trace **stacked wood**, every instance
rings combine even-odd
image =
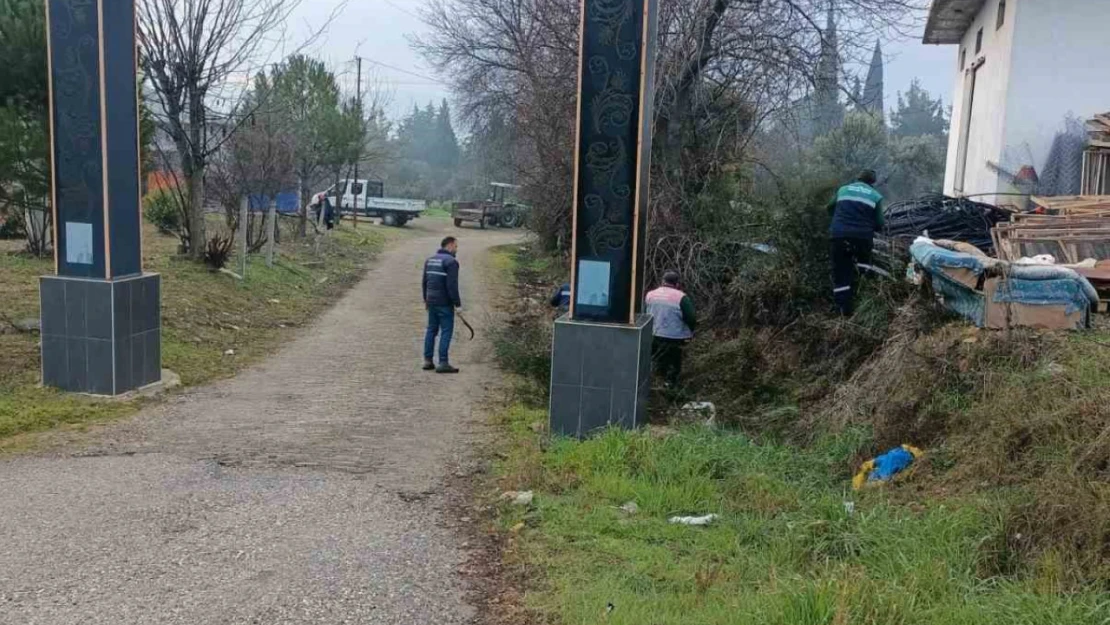
[[[1096,261],[1110,260],[1110,205],[1107,210],[1057,215],[1039,215],[1033,214],[1015,215],[1013,222],[998,224],[992,231],[997,257],[1013,263],[1021,258],[1043,255],[1052,255],[1058,264],[1079,264],[1092,259]]]
[[[1030,200],[1038,207],[1053,214],[1064,215],[1080,215],[1094,213],[1110,212],[1110,195],[1082,195],[1078,196],[1056,196],[1052,197],[1034,196]]]
[[[1081,193],[1085,195],[1110,195],[1110,112],[1096,116],[1087,122],[1087,130],[1089,135],[1088,148],[1084,153],[1081,186]]]
[[[1011,262],[1042,255],[1051,255],[1057,264],[1070,266],[1090,281],[1100,295],[1099,312],[1110,312],[1110,198],[1063,197],[1059,198],[1034,198],[1034,202],[1045,208],[1060,212],[1054,215],[1030,213],[1014,215],[1012,222],[999,224],[992,230],[997,258]]]

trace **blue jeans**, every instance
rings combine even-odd
[[[438,333],[440,339],[438,352],[440,365],[449,363],[448,353],[453,334],[455,317],[454,308],[450,306],[428,306],[428,322],[425,336],[424,355],[425,360],[431,361],[435,350],[435,340]]]

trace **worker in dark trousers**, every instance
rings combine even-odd
[[[854,311],[854,302],[858,285],[858,264],[871,264],[874,233],[881,230],[884,226],[883,197],[875,188],[877,177],[873,170],[863,170],[855,181],[840,188],[828,207],[832,215],[830,230],[830,253],[833,269],[834,299],[842,316],[851,316]]]
[[[462,307],[458,281],[459,264],[456,258],[458,247],[457,239],[451,236],[444,238],[437,253],[426,260],[424,266],[422,284],[423,297],[428,313],[428,319],[425,337],[423,370],[447,374],[459,373],[459,369],[452,366],[449,359],[449,349],[454,330],[455,312]],[[438,364],[433,361],[437,334],[439,339]]]
[[[646,309],[653,317],[653,362],[669,388],[676,388],[680,380],[684,347],[694,336],[696,325],[695,309],[692,299],[679,288],[680,277],[677,272],[669,271],[664,274],[662,286],[648,293],[645,299]]]
[[[571,288],[569,283],[564,283],[554,292],[549,302],[550,306],[560,311],[566,311],[569,307],[571,296]]]

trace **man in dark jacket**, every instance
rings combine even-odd
[[[444,238],[437,253],[425,261],[422,283],[423,298],[428,312],[428,321],[425,337],[423,370],[434,370],[438,373],[458,373],[459,370],[451,365],[449,359],[449,349],[454,329],[455,311],[462,308],[458,282],[459,264],[456,258],[458,244],[455,238],[451,236]],[[438,365],[433,362],[437,334],[439,338]]]
[[[840,188],[828,207],[833,216],[830,231],[830,252],[833,268],[834,298],[842,315],[849,316],[853,314],[858,277],[857,264],[871,264],[874,233],[881,230],[884,226],[883,197],[874,187],[878,178],[873,170],[865,170],[851,183]]]

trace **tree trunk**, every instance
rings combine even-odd
[[[199,260],[203,258],[207,240],[204,205],[204,186],[203,173],[198,171],[193,167],[190,172],[186,174],[186,182],[188,198],[189,236],[189,253],[191,258]]]
[[[298,225],[298,237],[303,240],[307,235],[308,204],[310,200],[310,191],[303,175],[299,180],[300,201]]]

